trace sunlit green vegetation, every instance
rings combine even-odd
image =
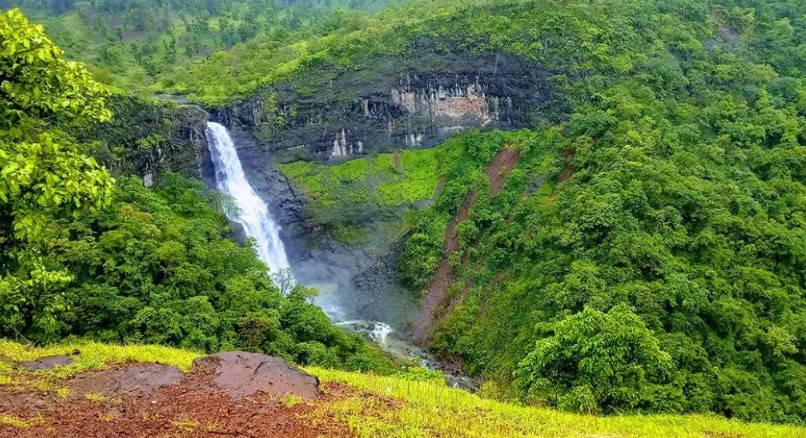
[[[542,407],[531,407],[495,401],[449,387],[438,381],[414,381],[397,378],[311,368],[307,369],[325,382],[342,382],[385,399],[390,398],[400,403],[391,409],[372,398],[348,398],[318,407],[320,412],[347,419],[359,437],[388,436],[393,437],[440,436],[465,437],[582,437],[603,436],[626,437],[692,437],[715,436],[770,437],[798,437],[804,433],[803,427],[762,425],[730,420],[715,416],[687,415],[654,415],[640,416],[618,415],[606,417],[568,413]]]
[[[143,0],[128,1],[18,0],[1,0],[0,9],[19,7],[33,20],[45,24],[49,33],[71,58],[87,62],[97,79],[127,93],[136,90],[153,91],[173,86],[174,71],[191,65],[196,61],[209,57],[211,61],[227,56],[225,50],[258,37],[257,42],[270,46],[280,46],[330,30],[339,25],[339,18],[329,16],[335,10],[342,11],[344,21],[359,11],[376,12],[386,4],[387,0],[300,0],[291,2],[279,0],[174,0],[158,2]],[[275,58],[268,58],[255,67],[265,67],[265,62],[274,62]]]
[[[404,150],[400,152],[380,154],[376,157],[356,159],[337,165],[328,165],[302,161],[281,165],[281,171],[303,188],[315,208],[332,208],[347,202],[364,204],[370,202],[381,206],[390,207],[408,204],[433,198],[440,178],[445,173],[444,164],[454,162],[459,150],[458,144],[450,142],[439,147],[425,150]]]

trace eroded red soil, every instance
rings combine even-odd
[[[454,281],[447,258],[458,249],[458,237],[455,229],[459,223],[468,219],[470,210],[476,202],[477,194],[471,190],[464,200],[455,219],[450,222],[446,230],[444,248],[444,256],[439,264],[435,276],[424,297],[422,310],[415,328],[415,338],[422,342],[426,340],[430,334],[430,330],[434,323],[448,313],[455,303],[450,302],[446,293],[448,289]],[[490,182],[490,192],[491,196],[497,195],[503,187],[507,177],[517,162],[520,156],[520,151],[511,149],[506,145],[487,166],[485,172]]]
[[[0,414],[28,421],[32,426],[25,429],[0,425],[0,437],[222,437],[344,437],[353,436],[347,424],[316,407],[338,398],[363,395],[344,385],[330,384],[319,387],[318,379],[288,366],[276,358],[248,353],[227,353],[198,360],[187,375],[170,366],[155,364],[121,364],[106,370],[84,373],[62,383],[71,390],[67,397],[36,391],[15,392],[7,387],[0,387]],[[282,392],[296,395],[280,397]]]

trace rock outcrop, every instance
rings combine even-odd
[[[194,360],[194,368],[207,369],[212,370],[212,381],[216,388],[233,397],[241,397],[250,396],[256,393],[263,393],[275,396],[293,395],[306,399],[314,399],[318,397],[318,378],[287,364],[283,359],[260,354],[244,352],[224,352]]]
[[[369,73],[348,71],[335,74],[332,79],[312,90],[308,83],[304,88],[293,81],[269,86],[249,99],[212,111],[213,117],[231,128],[240,128],[251,133],[268,149],[298,158],[313,158],[321,160],[339,160],[373,151],[404,147],[423,147],[434,146],[456,132],[477,127],[517,128],[531,124],[534,110],[556,98],[553,89],[547,79],[550,73],[528,63],[499,55],[476,56],[466,53],[461,55],[444,55],[437,61],[423,61],[423,65],[392,59],[367,80]]]
[[[68,355],[56,355],[39,358],[31,361],[20,362],[18,366],[30,371],[43,370],[48,370],[58,366],[66,366],[72,364],[74,360]]]
[[[52,372],[14,371],[13,385],[0,385],[0,415],[13,421],[0,421],[0,437],[149,437],[163,436],[304,437],[313,438],[322,436],[341,437],[353,436],[348,424],[330,414],[324,417],[316,417],[321,407],[342,402],[344,396],[366,396],[341,384],[330,383],[320,392],[318,379],[286,364],[282,359],[253,353],[229,352],[197,359],[186,374],[176,367],[159,363],[129,362],[108,363],[106,368],[86,371],[65,379]],[[40,364],[58,361],[52,357],[31,361]],[[0,366],[12,365],[0,355]]]
[[[168,171],[211,180],[213,175],[205,135],[208,113],[195,105],[179,105],[173,102],[150,100],[129,96],[118,95],[109,99],[108,105],[113,113],[113,118],[109,122],[93,126],[87,130],[76,133],[78,138],[90,141],[99,141],[105,146],[96,152],[96,157],[115,174],[136,174],[142,177],[146,186],[153,184],[156,178]]]

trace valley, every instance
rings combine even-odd
[[[0,435],[77,434],[74,419],[102,409],[120,413],[92,423],[99,436],[185,433],[190,436],[273,434],[295,436],[800,436],[806,416],[806,106],[806,6],[796,0],[539,1],[527,0],[138,0],[130,1],[0,0],[0,391],[13,402],[0,402]],[[134,395],[116,391],[145,361],[178,367],[150,380],[171,382]],[[246,381],[248,397],[207,391],[260,369],[264,363],[287,370]],[[318,383],[300,400],[271,393],[265,382],[285,388],[302,368]],[[103,398],[79,382],[109,375]],[[230,377],[211,380],[231,358],[237,358]],[[209,401],[222,409],[206,417],[196,406]],[[151,394],[166,408],[149,408]],[[260,419],[246,428],[243,416]]]

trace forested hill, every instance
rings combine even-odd
[[[168,3],[125,3],[168,19],[150,32],[132,15],[118,23],[98,4],[90,11],[85,1],[43,19],[64,44],[105,82],[176,94],[203,105],[271,150],[305,150],[321,161],[352,160],[338,166],[292,163],[283,169],[306,194],[315,228],[359,226],[373,218],[356,210],[369,207],[425,208],[405,215],[398,276],[425,303],[424,313],[414,331],[429,348],[485,379],[484,394],[585,413],[712,413],[753,421],[803,423],[806,419],[806,5],[801,0],[538,0],[420,0],[373,13],[313,8],[312,22],[294,5],[272,3],[272,14],[261,16],[259,2],[222,2],[219,9],[190,2],[172,9]],[[6,49],[2,64],[24,67],[4,70],[0,109],[15,118],[0,120],[4,151],[0,190],[0,252],[0,312],[3,335],[19,330],[44,341],[75,333],[106,340],[142,340],[213,349],[239,345],[318,365],[388,371],[391,366],[360,341],[334,329],[310,302],[310,289],[285,296],[252,269],[255,259],[229,245],[222,217],[196,184],[170,178],[156,190],[145,190],[124,177],[116,186],[91,158],[92,145],[77,144],[62,124],[106,121],[105,88],[60,55],[40,33],[12,11],[0,31],[46,41],[42,59]],[[33,150],[52,166],[38,173],[20,173]],[[363,157],[379,149],[413,148],[400,155]],[[106,315],[98,320],[81,319],[76,304]],[[31,14],[46,12],[48,5],[30,4]],[[203,250],[210,242],[234,254]],[[50,168],[73,172],[53,178]],[[442,142],[435,151],[417,149]]]
[[[806,197],[806,3],[795,1],[618,1],[614,2],[495,2],[470,14],[435,18],[438,41],[461,50],[493,50],[517,54],[554,73],[548,79],[566,98],[571,110],[557,122],[539,123],[520,133],[476,132],[451,140],[460,158],[442,169],[448,179],[434,208],[416,223],[401,265],[402,273],[433,307],[431,345],[446,354],[462,356],[471,370],[519,388],[521,396],[569,409],[599,412],[642,411],[715,411],[732,417],[801,422],[806,418],[806,303],[805,298]],[[501,166],[502,148],[515,158],[514,164]],[[433,281],[423,281],[422,271],[434,273]]]
[[[388,4],[388,0],[176,0],[153,1],[149,0],[85,1],[63,0],[1,0],[0,9],[21,8],[28,17],[47,26],[48,33],[70,58],[87,62],[96,79],[126,91],[153,89],[163,80],[170,86],[172,72],[178,67],[263,35],[274,44],[279,44],[295,35],[315,35],[336,28],[358,11],[378,11]]]

